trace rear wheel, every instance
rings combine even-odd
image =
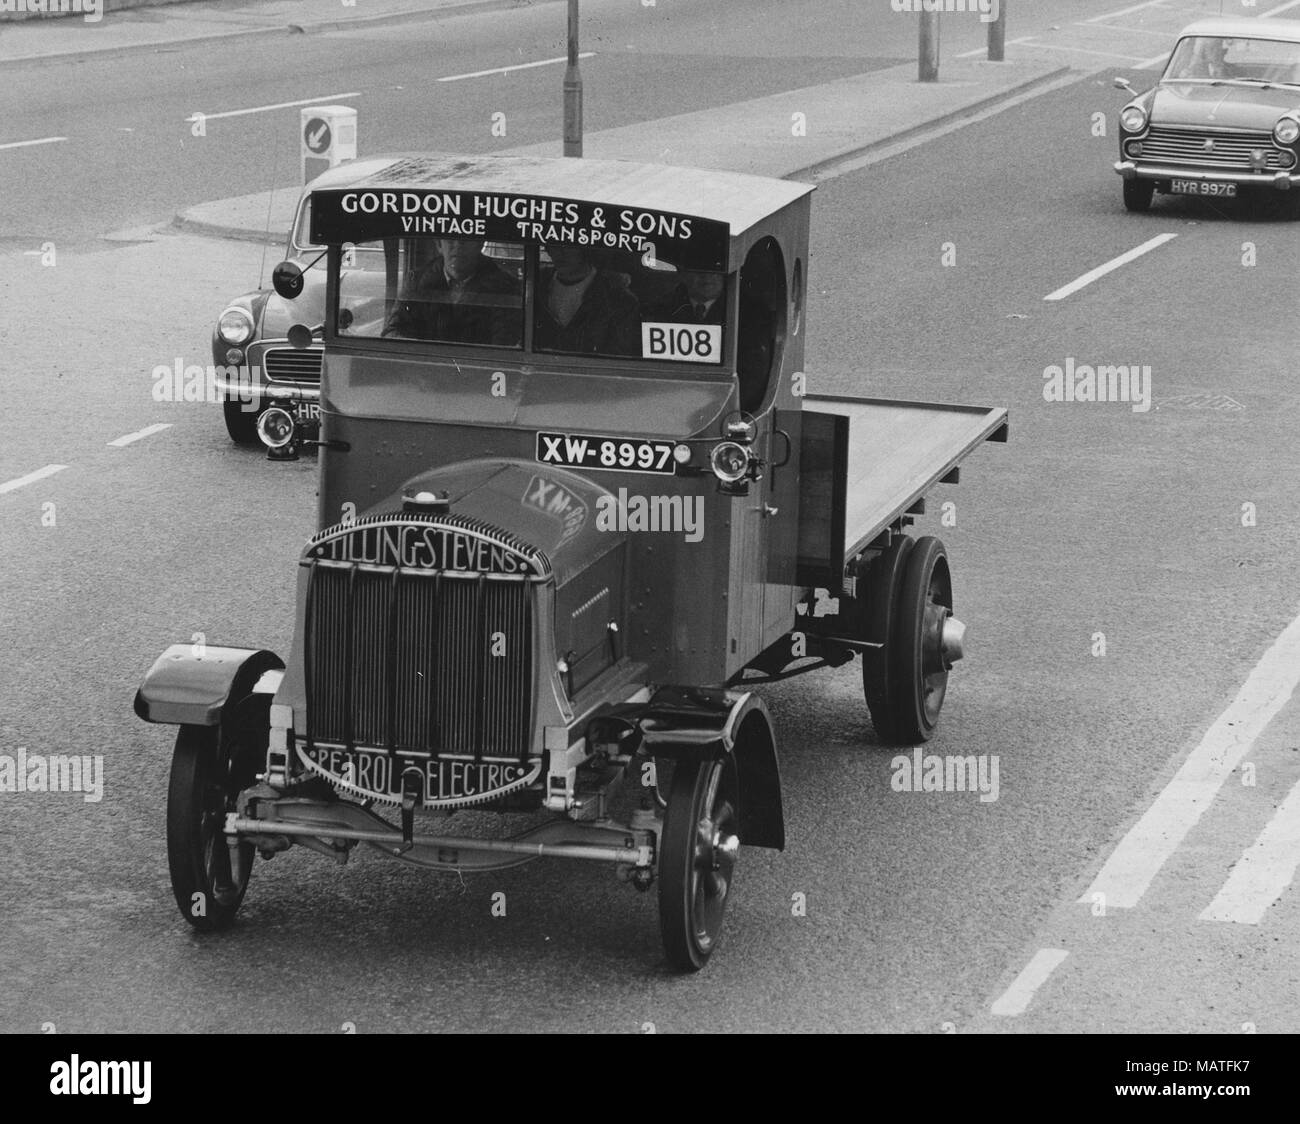
[[[1155,181],[1136,179],[1123,180],[1123,196],[1125,207],[1129,212],[1140,213],[1146,212],[1150,209],[1155,189]]]
[[[663,943],[669,963],[679,971],[697,971],[704,966],[717,944],[732,883],[738,847],[738,775],[735,760],[729,755],[714,760],[694,762],[686,760],[675,763],[660,842],[659,867],[659,909]]]
[[[239,743],[223,737],[220,727],[182,725],[178,733],[170,777],[167,813],[167,843],[169,868],[174,896],[183,917],[199,931],[226,929],[232,922],[246,891],[254,857],[254,846],[248,842],[231,848],[223,831],[226,814],[233,811],[240,791],[252,783],[254,769],[249,754],[241,751]]]
[[[891,744],[899,740],[895,732],[894,700],[897,695],[896,674],[889,655],[898,643],[898,610],[907,560],[913,548],[913,539],[900,534],[870,565],[865,574],[857,579],[866,601],[866,640],[882,644],[882,648],[865,650],[862,655],[862,675],[864,696],[877,734],[883,743]]]
[[[949,565],[943,543],[935,537],[927,536],[918,540],[908,559],[900,595],[898,637],[891,653],[895,691],[892,710],[893,731],[900,744],[916,744],[930,739],[937,722],[946,695],[949,661],[944,649],[944,625],[952,615],[953,599]]]

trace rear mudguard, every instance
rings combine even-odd
[[[686,760],[733,754],[737,762],[739,782],[739,837],[743,844],[783,850],[785,841],[781,788],[774,730],[765,705],[757,695],[715,688],[661,687],[644,703],[626,703],[603,715],[632,723],[640,731],[647,752],[656,757]]]
[[[285,664],[271,651],[239,648],[177,644],[166,649],[150,669],[136,694],[134,708],[139,718],[155,723],[211,726],[220,724],[228,703],[239,704],[252,693],[265,673],[283,671]]]

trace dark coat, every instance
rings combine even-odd
[[[382,333],[423,339],[518,347],[522,345],[522,306],[520,286],[517,281],[487,257],[480,257],[477,268],[459,292],[459,303],[449,299],[453,293],[440,256],[425,266],[391,315]],[[516,298],[503,306],[475,302],[477,295]]]
[[[567,325],[561,326],[550,313],[547,307],[554,269],[542,272],[537,299],[537,310],[534,328],[534,347],[538,350],[585,354],[640,356],[641,350],[639,303],[621,275],[598,270],[586,291],[579,309]]]

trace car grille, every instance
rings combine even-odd
[[[1197,166],[1251,171],[1254,167],[1250,156],[1253,150],[1263,148],[1267,155],[1265,170],[1279,171],[1289,168],[1292,162],[1275,146],[1268,132],[1221,133],[1153,126],[1142,142],[1141,161],[1153,163],[1188,164]],[[1213,140],[1214,149],[1208,152],[1204,147],[1207,140]]]
[[[528,754],[532,707],[532,648],[536,582],[493,575],[471,575],[316,560],[310,566],[305,642],[307,690],[308,742],[412,751],[427,755],[451,754],[522,758]]]
[[[319,384],[321,377],[323,349],[273,348],[266,351],[263,356],[262,363],[264,372],[267,378],[274,381]]]

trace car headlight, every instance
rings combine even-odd
[[[227,344],[235,346],[243,345],[252,337],[254,330],[253,320],[248,311],[237,307],[232,307],[225,310],[219,318],[217,328],[220,339]]]
[[[1123,110],[1120,116],[1120,121],[1124,130],[1128,132],[1139,132],[1146,127],[1148,117],[1146,111],[1138,106],[1130,106]]]
[[[1300,139],[1300,121],[1289,117],[1284,117],[1278,121],[1274,128],[1273,133],[1274,138],[1279,144],[1290,145]]]

